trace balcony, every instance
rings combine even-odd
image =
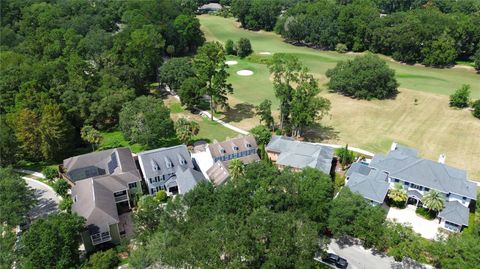
[[[93,245],[97,245],[106,242],[111,241],[112,239],[109,232],[101,232],[103,233],[99,233],[92,235],[91,234],[92,243]]]
[[[123,194],[125,195],[115,196],[115,202],[118,203],[123,202],[128,200],[128,196],[127,194]]]

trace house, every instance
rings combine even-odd
[[[195,187],[199,183],[205,180],[203,175],[195,164],[190,154],[185,145],[172,146],[174,147],[156,149],[143,152],[138,154],[138,159],[142,174],[148,188],[149,194],[154,194],[161,190],[165,190],[170,195],[182,194],[186,193]]]
[[[228,165],[231,160],[238,159],[245,164],[261,160],[260,159],[257,152],[258,148],[255,138],[250,135],[227,140],[226,141],[209,144],[207,150],[212,157],[214,164],[206,172],[211,181],[216,185],[222,185],[229,179],[230,175],[228,169]]]
[[[86,225],[85,230],[81,232],[81,237],[87,252],[94,250],[99,245],[105,243],[119,244],[122,235],[127,235],[131,230],[128,222],[133,197],[137,192],[141,192],[141,178],[134,161],[132,154],[128,148],[116,148],[72,157],[63,161],[62,174],[73,185],[71,193],[73,203],[71,211],[86,219]]]
[[[408,203],[423,207],[422,200],[423,196],[430,190],[435,190],[443,193],[445,200],[444,208],[438,215],[442,227],[452,231],[460,231],[463,227],[468,226],[469,208],[472,202],[476,200],[476,184],[467,179],[467,174],[465,170],[452,167],[445,164],[445,155],[440,155],[438,162],[419,157],[415,149],[399,145],[394,142],[391,147],[390,151],[387,155],[377,154],[368,165],[360,163],[354,163],[346,173],[347,185],[352,191],[360,194],[374,204],[381,204],[386,197],[388,190],[396,184],[402,184],[407,191],[408,197]]]
[[[292,138],[284,136],[273,136],[266,147],[266,151],[270,159],[275,162],[278,168],[282,169],[286,167],[290,167],[295,171],[299,171],[306,167],[309,167],[317,169],[327,174],[331,174],[335,170],[334,149],[330,147],[312,143],[297,141]]]

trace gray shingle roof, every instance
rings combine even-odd
[[[367,176],[370,172],[371,168],[364,164],[358,162],[354,162],[347,171],[345,175],[347,177],[351,176],[354,172]]]
[[[173,147],[163,148],[142,152],[138,154],[138,160],[145,179],[152,178],[165,175],[176,174],[176,182],[180,194],[188,192],[191,189],[198,183],[205,180],[203,174],[195,169],[190,154],[185,145],[179,145]],[[170,184],[175,184],[171,182]]]
[[[85,218],[86,220],[86,226],[92,234],[102,231],[107,231],[109,225],[120,222],[119,221],[116,204],[114,199],[113,192],[94,179],[90,178],[76,182],[72,189],[72,196],[75,201],[72,206],[72,211]]]
[[[226,155],[258,148],[256,141],[254,137],[249,135],[250,136],[244,136],[231,139],[222,142],[218,142],[214,143],[208,145],[209,150],[213,158],[220,157]],[[234,146],[238,148],[238,150],[234,150]],[[222,153],[221,150],[225,150],[225,153]],[[247,147],[248,144],[251,147]]]
[[[224,184],[226,181],[230,176],[228,169],[228,168],[225,163],[221,161],[217,161],[213,166],[209,168],[206,172],[208,176],[214,185],[218,186]]]
[[[457,201],[449,201],[451,202],[446,202],[445,207],[439,214],[439,217],[444,219],[445,220],[459,225],[468,226],[469,214],[469,209]]]
[[[387,181],[387,176],[384,172],[373,169],[366,175],[355,171],[350,173],[349,179],[347,185],[352,192],[358,193],[367,199],[380,203],[383,203],[384,200],[389,188],[389,184]],[[353,167],[354,170],[359,168],[357,167]],[[361,171],[365,171],[363,168]]]
[[[369,166],[389,173],[390,177],[408,181],[415,184],[438,190],[445,193],[453,193],[473,199],[476,199],[476,184],[468,180],[466,171],[437,162],[417,157],[416,150],[401,146],[398,146],[396,150],[390,151],[388,155],[375,155]]]
[[[278,153],[280,154],[276,162],[277,164],[301,169],[307,167],[315,168],[327,174],[331,173],[330,172],[334,152],[333,148],[316,144],[304,142],[296,141],[291,138],[282,136],[273,136],[266,148],[267,151]]]

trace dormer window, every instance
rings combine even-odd
[[[239,149],[239,147],[237,146],[233,146],[233,150],[236,151],[240,150]]]
[[[160,166],[156,162],[152,160],[151,162],[152,168],[154,171],[158,171],[160,170]]]
[[[246,146],[247,148],[251,148],[253,146],[249,143],[247,143]]]
[[[180,164],[182,165],[186,165],[187,164],[186,160],[182,158],[181,160],[180,158]]]
[[[225,154],[226,153],[225,149],[221,148],[220,149],[220,153]]]

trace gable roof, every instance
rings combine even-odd
[[[384,200],[389,188],[389,184],[387,180],[387,174],[381,171],[376,170],[370,168],[369,174],[361,173],[355,171],[351,172],[348,180],[347,185],[352,192],[358,193],[367,199],[380,203],[383,203]],[[362,167],[361,171],[364,172],[367,170]],[[354,170],[358,170],[358,167],[354,167]],[[359,164],[365,166],[367,165]],[[353,168],[351,167],[349,170]]]
[[[200,182],[205,180],[203,174],[195,169],[192,159],[185,145],[180,145],[167,148],[163,148],[142,152],[138,154],[138,160],[145,179],[151,178],[158,176],[169,175],[174,173],[177,177],[165,183],[171,186],[178,186],[179,192],[180,194],[187,192]]]
[[[218,186],[224,184],[230,176],[228,169],[228,168],[225,163],[221,161],[217,161],[213,166],[209,168],[206,172],[208,176],[214,185]]]
[[[331,173],[330,172],[334,152],[333,148],[312,143],[296,141],[289,137],[279,136],[273,136],[266,148],[267,151],[278,153],[280,154],[276,162],[277,164],[290,167],[302,169],[306,167],[310,167],[315,168],[327,174]]]
[[[67,172],[66,173],[73,182],[91,177],[128,172],[135,174],[139,177],[138,171],[129,148],[116,148],[112,149],[75,156],[64,160],[63,165]]]
[[[372,167],[388,173],[390,177],[408,181],[412,183],[440,191],[446,193],[452,193],[467,197],[476,200],[476,185],[474,182],[467,180],[467,175],[466,171],[437,162],[417,157],[416,150],[401,146],[397,146],[394,150],[390,151],[388,155],[383,155],[379,154],[374,157],[369,165]]]
[[[102,231],[108,230],[108,226],[119,222],[119,219],[116,205],[112,191],[107,188],[102,184],[91,178],[76,182],[72,189],[72,196],[74,200],[72,207],[72,211],[85,218],[87,227],[92,234]]]
[[[445,220],[459,225],[468,226],[469,214],[469,209],[457,201],[450,201],[445,203],[445,208],[439,213],[438,217],[442,218]]]
[[[259,148],[254,137],[250,135],[247,136],[243,136],[235,138],[220,142],[212,143],[208,145],[209,150],[211,154],[214,159],[222,156],[236,153]],[[234,150],[234,146],[238,148],[238,150]],[[246,146],[250,144],[250,147]]]

